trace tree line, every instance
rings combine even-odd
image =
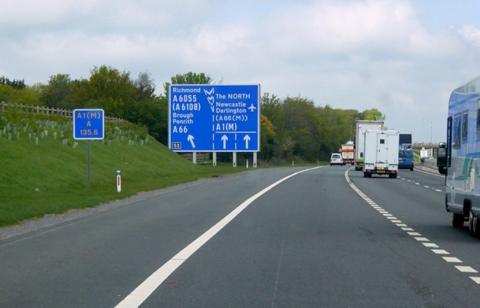
[[[47,84],[25,85],[24,80],[11,80],[6,77],[0,77],[0,101],[8,101],[16,103],[44,105],[50,107],[69,109],[91,107],[103,108],[108,115],[118,117],[146,127],[151,135],[163,144],[167,144],[168,134],[168,89],[170,84],[212,84],[212,78],[204,73],[189,73],[172,76],[170,80],[164,83],[162,91],[158,93],[154,82],[148,73],[141,73],[135,78],[128,72],[105,66],[93,68],[88,78],[73,79],[67,74],[58,74],[51,76]],[[318,107],[311,99],[300,97],[289,97],[282,99],[273,94],[263,93],[261,100],[261,151],[258,157],[263,160],[277,162],[295,160],[315,161],[327,159],[331,152],[337,151],[340,145],[354,138],[355,121],[359,119],[383,119],[382,113],[376,109],[360,111],[352,109],[338,109],[327,105]]]

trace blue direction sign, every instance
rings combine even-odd
[[[76,140],[100,140],[104,139],[104,109],[74,109],[73,112],[73,138]]]
[[[259,103],[260,85],[171,85],[169,91],[169,148],[176,152],[258,152],[260,148],[260,127],[259,123],[260,117],[260,107]]]

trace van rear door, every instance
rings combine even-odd
[[[387,136],[383,133],[379,133],[378,135],[377,133],[377,147],[376,164],[377,170],[382,168],[384,169],[387,167],[388,153],[387,149],[388,145],[388,140]]]

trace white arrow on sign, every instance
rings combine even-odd
[[[223,143],[223,149],[226,149],[226,144],[228,140],[228,137],[224,134],[221,138],[221,139]]]
[[[194,137],[192,135],[188,135],[187,138],[187,139],[191,144],[192,148],[195,148]]]
[[[248,149],[249,147],[249,142],[251,139],[249,135],[245,135],[243,139],[245,142],[245,148]]]

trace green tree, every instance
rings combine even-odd
[[[68,100],[71,90],[71,82],[70,78],[68,74],[57,74],[50,77],[48,84],[44,87],[42,92],[41,99],[44,105],[51,107],[72,108],[72,107]]]
[[[385,116],[379,110],[375,108],[371,109],[369,109],[362,112],[360,116],[362,120],[385,120]]]
[[[210,84],[212,81],[211,77],[204,73],[200,73],[188,72],[189,73],[182,74],[178,74],[174,76],[171,77],[171,81],[164,84],[164,93],[167,98],[168,96],[168,92],[170,84]]]

